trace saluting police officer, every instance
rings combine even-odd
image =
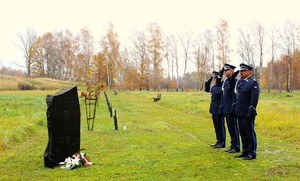
[[[223,93],[221,98],[220,109],[220,113],[222,113],[226,119],[227,126],[231,139],[231,145],[229,149],[224,152],[233,153],[240,152],[240,145],[238,129],[237,125],[237,121],[234,113],[235,99],[235,95],[234,90],[236,81],[237,81],[236,77],[239,71],[235,72],[233,71],[236,67],[230,64],[225,64],[224,67],[224,72],[226,76],[226,78],[223,83],[222,87],[222,91]]]
[[[236,107],[235,111],[238,121],[239,129],[241,137],[242,143],[242,153],[234,157],[238,158],[242,158],[245,160],[251,160],[256,158],[256,154],[257,144],[256,134],[254,130],[254,122],[256,114],[256,108],[258,101],[260,90],[259,86],[256,80],[251,77],[253,67],[242,63],[240,66],[240,72],[241,78],[237,82],[235,89],[236,95]]]
[[[222,94],[221,86],[222,86],[221,82],[221,78],[223,74],[223,71],[217,72],[218,71],[213,71],[211,78],[207,81],[205,83],[205,90],[206,92],[210,92],[211,96],[211,100],[209,112],[212,114],[212,118],[216,136],[216,143],[212,144],[211,146],[215,148],[224,148],[225,146],[225,140],[226,136],[225,132],[224,121],[223,116],[219,113],[220,103],[221,98]],[[212,80],[214,82],[212,86],[210,88]]]

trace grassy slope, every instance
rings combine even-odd
[[[215,141],[210,115],[206,112],[209,101],[209,94],[195,92],[181,93],[162,93],[162,100],[154,104],[152,99],[156,94],[152,92],[121,92],[115,97],[111,92],[109,95],[113,108],[117,109],[120,130],[123,123],[127,124],[127,130],[114,131],[113,122],[109,115],[103,94],[100,99],[94,131],[87,131],[84,106],[81,99],[81,114],[82,120],[81,147],[96,165],[71,171],[57,169],[48,169],[43,167],[43,155],[47,142],[47,133],[45,113],[46,107],[44,100],[46,95],[52,92],[34,92],[36,100],[29,101],[27,105],[36,110],[28,113],[33,119],[21,119],[34,125],[32,136],[16,144],[11,144],[4,150],[0,152],[0,180],[10,179],[14,180],[18,179],[51,180],[60,178],[64,180],[82,178],[93,180],[97,178],[104,180],[205,180],[298,180],[299,176],[300,161],[299,152],[299,132],[289,133],[299,129],[299,108],[299,93],[293,93],[294,99],[287,101],[282,94],[262,94],[259,105],[259,115],[256,121],[256,127],[258,139],[258,159],[253,161],[245,161],[233,158],[233,155],[225,153],[223,149],[213,149],[207,144]],[[20,117],[13,118],[12,114],[12,122],[20,122]],[[30,91],[21,95],[30,98]],[[293,120],[282,121],[286,117]],[[275,107],[274,102],[282,106]],[[280,112],[286,110],[287,115]],[[227,144],[230,138],[227,134]]]
[[[64,86],[76,85],[77,83],[65,81],[61,81],[53,79],[47,78],[28,78],[18,77],[14,76],[0,75],[0,91],[11,90],[18,90],[18,83],[25,83],[34,87],[39,90],[54,90],[59,89]]]

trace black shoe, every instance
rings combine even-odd
[[[235,153],[240,152],[240,149],[232,149],[227,152],[229,153]]]
[[[232,150],[232,148],[229,149],[224,151],[224,152],[228,152]]]
[[[218,144],[219,145],[214,146],[214,148],[224,148],[225,146]]]
[[[243,160],[249,160],[256,159],[256,156],[249,154],[249,155],[243,158]]]
[[[217,145],[219,144],[215,143],[210,145],[212,147],[218,146]]]
[[[243,153],[240,154],[235,156],[235,158],[244,158],[248,156],[247,154]]]

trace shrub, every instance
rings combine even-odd
[[[19,82],[18,85],[18,89],[21,90],[31,90],[35,89],[35,87],[30,85],[26,83],[23,83]]]

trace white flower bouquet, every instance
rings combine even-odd
[[[70,157],[66,158],[64,162],[60,162],[61,168],[66,169],[73,170],[71,169],[79,168],[84,166],[88,166],[92,165],[92,161],[91,163],[88,158],[87,158],[85,153],[81,152],[79,154],[77,153],[73,154],[72,157]]]

